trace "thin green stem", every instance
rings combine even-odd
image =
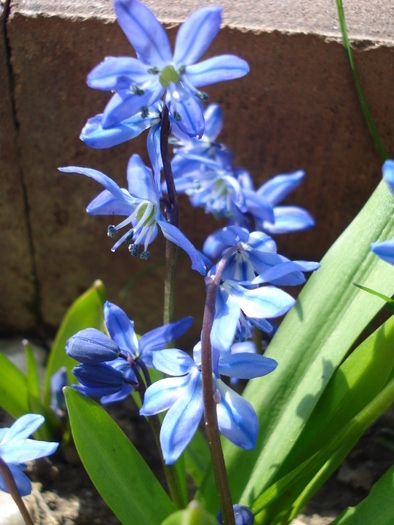
[[[11,471],[9,467],[5,461],[0,457],[0,473],[4,480],[9,492],[16,504],[24,520],[26,525],[35,525],[28,511],[20,494]]]
[[[167,484],[171,498],[176,507],[180,509],[185,508],[188,502],[184,500],[178,476],[174,465],[167,465],[164,460],[162,453],[160,442],[160,434],[161,424],[157,415],[148,417],[148,421],[154,436],[155,442],[159,452]],[[139,371],[136,362],[130,358],[129,362],[137,379],[139,387],[138,392],[143,406],[146,386]],[[144,376],[148,375],[147,383],[150,383],[149,373],[146,367],[143,370]],[[141,366],[141,359],[139,363]]]
[[[207,294],[204,312],[201,341],[201,364],[203,392],[205,423],[210,451],[212,464],[221,512],[223,525],[235,525],[233,507],[232,501],[220,438],[217,420],[216,407],[216,403],[214,399],[214,391],[212,365],[212,351],[210,338],[213,324],[216,299],[222,273],[229,258],[232,254],[241,248],[238,244],[226,252],[223,258],[218,262],[215,275],[206,278]]]
[[[340,25],[343,39],[343,43],[346,50],[351,69],[353,76],[355,86],[361,107],[370,132],[376,147],[383,162],[388,158],[370,113],[357,75],[350,44],[348,38],[345,18],[342,0],[336,0]]]
[[[167,187],[168,199],[168,206],[166,207],[167,221],[171,224],[179,228],[179,206],[177,193],[175,187],[171,166],[168,143],[170,130],[170,126],[167,106],[164,104],[162,116],[160,142],[160,146],[163,165],[163,169]],[[175,289],[176,272],[178,255],[178,247],[170,241],[166,239],[166,263],[164,293],[164,302],[163,323],[167,324],[174,321]]]

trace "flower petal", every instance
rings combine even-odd
[[[148,73],[149,66],[132,57],[106,57],[104,61],[97,66],[88,74],[87,81],[88,86],[92,88],[107,91],[116,90],[128,90],[133,83],[140,84],[153,80],[152,75]]]
[[[88,168],[70,166],[68,167],[57,168],[62,172],[71,173],[77,173],[82,174],[95,180],[101,184],[119,200],[127,203],[131,203],[131,199],[127,197],[119,186],[110,178],[106,175],[94,169]]]
[[[133,116],[120,122],[109,128],[103,128],[102,123],[103,115],[100,114],[88,120],[81,133],[80,138],[87,145],[95,149],[100,149],[109,148],[122,143],[138,136],[151,125],[152,120],[149,118],[142,118],[141,111]]]
[[[392,160],[386,160],[383,166],[382,170],[384,179],[388,185],[392,194],[394,195],[394,161]]]
[[[384,261],[390,264],[394,265],[394,239],[392,240],[374,243],[371,243],[371,251]]]
[[[172,61],[172,55],[169,41],[165,31],[152,12],[143,4],[136,0],[114,0],[114,6],[118,22],[129,41],[136,51],[139,57],[144,63],[159,66]]]
[[[52,454],[58,449],[59,443],[32,440],[30,439],[19,439],[15,442],[6,445],[1,448],[1,457],[6,463],[21,464]]]
[[[185,65],[194,64],[206,51],[220,30],[222,7],[205,7],[194,12],[179,28],[176,40],[173,61],[179,65]]]
[[[172,116],[176,121],[177,126],[186,134],[191,137],[197,136],[201,138],[204,132],[205,122],[202,109],[199,101],[189,94],[189,92],[181,86],[180,82],[178,82],[175,87],[171,87],[175,85],[170,82],[170,96],[167,99],[168,108]]]
[[[215,307],[215,316],[211,332],[211,344],[221,352],[225,352],[229,350],[233,342],[241,310],[236,301],[231,300],[227,292],[221,286],[218,291]]]
[[[147,416],[155,415],[156,414],[169,409],[184,393],[184,389],[188,384],[190,380],[189,374],[185,376],[168,378],[157,381],[150,386],[148,388],[145,393],[144,403],[140,411],[140,415]]]
[[[32,489],[31,483],[27,476],[16,466],[11,464],[7,466],[9,467],[13,476],[18,489],[21,496],[26,496],[30,494]],[[0,473],[0,490],[5,491],[3,492],[9,493],[9,491],[2,475]]]
[[[166,464],[172,464],[177,460],[191,440],[197,429],[203,413],[202,385],[201,378],[201,373],[196,370],[196,373],[192,374],[188,385],[183,394],[169,410],[163,421],[160,434],[160,440],[164,459]]]
[[[259,219],[273,223],[275,219],[274,218],[274,211],[271,205],[267,199],[260,195],[256,192],[248,190],[243,190],[244,195],[248,212],[249,212]]]
[[[234,55],[222,55],[216,57],[210,58],[194,65],[187,66],[186,71],[186,77],[193,86],[197,88],[224,81],[236,79],[245,76],[249,71],[249,66],[246,61]]]
[[[127,170],[127,174],[128,186],[130,194],[138,199],[148,201],[159,207],[159,197],[157,187],[154,181],[152,170],[146,166],[138,154],[133,154],[129,160]]]
[[[135,206],[131,206],[128,202],[121,201],[117,199],[114,195],[107,190],[105,190],[89,203],[86,209],[87,213],[91,215],[105,215],[128,216],[133,212]]]
[[[182,335],[189,329],[193,322],[193,317],[185,317],[180,320],[154,329],[141,336],[139,343],[141,351],[144,355],[148,351],[152,352],[154,351],[163,349],[165,345],[175,340]]]
[[[224,122],[222,110],[219,104],[210,104],[206,109],[204,113],[205,125],[205,130],[204,134],[210,141],[214,142],[222,130]]]
[[[129,397],[133,390],[132,386],[129,384],[124,384],[123,388],[115,393],[113,394],[105,395],[101,397],[100,402],[104,405],[111,404],[109,403],[119,402],[124,400]]]
[[[42,415],[34,414],[25,414],[16,420],[10,428],[4,437],[1,443],[2,445],[14,443],[15,442],[26,438],[32,434],[44,423],[45,419]]]
[[[305,171],[300,170],[293,173],[284,175],[278,175],[272,178],[262,185],[256,192],[263,197],[273,206],[275,206],[287,196],[291,192],[299,186],[305,175]]]
[[[200,253],[184,235],[179,229],[172,225],[162,220],[158,220],[157,223],[160,227],[165,237],[172,242],[183,249],[189,256],[192,262],[192,269],[197,271],[204,276],[206,272],[206,265],[203,257]]]
[[[121,308],[107,300],[104,305],[104,315],[105,323],[111,338],[118,345],[120,349],[127,353],[131,353],[134,358],[138,353],[139,345],[132,322]]]
[[[153,363],[154,367],[162,372],[172,376],[181,376],[187,374],[197,366],[192,358],[182,350],[174,349],[168,349],[164,350],[153,352]]]
[[[308,211],[302,208],[294,206],[278,206],[274,208],[274,224],[264,221],[262,227],[266,231],[271,235],[307,230],[315,226],[315,221]]]
[[[258,422],[257,417],[252,405],[228,387],[219,379],[216,382],[216,386],[221,395],[221,400],[217,407],[218,426],[221,433],[235,445],[245,449],[251,449],[255,448],[258,431]]]
[[[220,358],[219,363],[219,373],[226,376],[244,379],[250,379],[263,376],[269,374],[277,367],[278,363],[274,360],[258,354],[252,353],[240,352]]]
[[[102,124],[103,128],[110,128],[140,112],[143,107],[154,104],[161,96],[164,92],[164,87],[156,92],[147,89],[142,95],[131,94],[127,91],[121,91],[114,94],[108,103],[103,113]]]

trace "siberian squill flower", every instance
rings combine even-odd
[[[267,235],[262,232],[255,232],[249,233],[246,229],[234,226],[228,226],[208,237],[204,248],[211,256],[216,257],[224,253],[230,248],[237,245],[237,249],[228,259],[221,275],[221,283],[218,290],[215,308],[215,318],[211,334],[211,344],[224,352],[230,347],[237,333],[237,340],[243,341],[247,337],[252,335],[251,327],[254,326],[266,332],[271,332],[274,327],[266,320],[284,315],[294,305],[295,301],[291,296],[274,286],[266,285],[298,285],[306,281],[303,272],[316,270],[320,267],[319,263],[304,261],[292,261],[276,253],[276,243]],[[214,274],[216,270],[216,265],[210,271],[210,275]]]
[[[93,169],[72,166],[58,169],[63,172],[82,174],[94,179],[106,188],[87,207],[87,212],[92,215],[114,215],[127,216],[119,225],[108,225],[108,237],[114,237],[121,228],[128,227],[127,231],[115,244],[112,248],[113,252],[124,242],[131,242],[128,249],[134,257],[138,255],[140,245],[144,246],[140,258],[147,259],[149,255],[148,246],[155,239],[159,227],[166,238],[183,249],[189,256],[192,262],[192,268],[204,275],[206,271],[205,259],[178,228],[168,223],[162,213],[160,207],[160,195],[151,170],[145,166],[140,157],[135,154],[129,160],[127,171],[128,189],[120,188],[114,181],[104,174]]]
[[[45,420],[43,416],[35,414],[26,414],[17,419],[10,428],[4,428],[0,429],[0,458],[7,464],[11,471],[21,496],[25,496],[31,493],[31,484],[28,478],[21,470],[27,468],[26,462],[27,462],[53,454],[58,449],[58,443],[38,441],[27,438],[34,433]],[[0,473],[0,489],[8,493],[8,490],[2,475]]]
[[[149,416],[168,410],[161,427],[160,441],[165,462],[170,465],[175,462],[189,443],[197,429],[203,413],[202,376],[200,362],[200,344],[195,346],[194,359],[181,350],[163,350],[153,354],[153,363],[156,368],[166,374],[173,376],[153,383],[146,391],[143,405],[140,411],[141,415]],[[220,379],[220,375],[248,379],[263,376],[273,371],[277,365],[276,361],[257,354],[243,353],[221,357],[213,348],[213,378],[219,431],[234,444],[245,449],[255,448],[258,430],[258,422],[256,414],[251,404],[237,394]]]
[[[132,322],[124,311],[116,305],[107,301],[104,305],[104,319],[110,337],[96,329],[84,329],[73,336],[67,341],[66,353],[83,364],[74,368],[73,372],[82,385],[73,385],[75,389],[88,396],[103,396],[101,402],[106,403],[122,400],[129,396],[132,391],[132,385],[137,385],[137,380],[130,363],[134,362],[138,369],[142,365],[153,367],[152,357],[155,351],[161,350],[169,343],[184,334],[193,322],[192,317],[185,317],[179,321],[162,326],[148,332],[138,339]]]
[[[394,265],[394,239],[390,240],[381,242],[371,243],[371,251],[384,261],[390,264]],[[383,173],[383,177],[387,184],[393,196],[394,194],[394,160],[386,160],[384,164],[382,169]]]
[[[87,80],[89,86],[96,89],[115,92],[104,111],[101,124],[106,129],[140,112],[148,117],[151,106],[166,93],[166,100],[169,110],[180,129],[189,136],[202,136],[204,129],[204,117],[200,102],[208,99],[206,94],[199,90],[200,87],[244,76],[250,69],[245,61],[233,55],[222,55],[208,59],[196,64],[208,48],[220,29],[222,8],[213,6],[203,8],[195,12],[180,26],[176,39],[174,55],[164,29],[149,9],[137,0],[114,0],[114,6],[118,22],[137,54],[137,58],[127,57],[108,57],[89,73]]]
[[[253,525],[255,520],[254,521],[254,516],[251,510],[246,506],[237,504],[233,505],[234,517],[235,525]],[[220,509],[215,520],[220,524],[218,525],[222,525],[222,515]]]
[[[260,230],[272,235],[287,233],[306,230],[311,228],[315,225],[315,221],[308,211],[303,208],[296,206],[277,206],[281,201],[286,198],[288,194],[299,186],[305,176],[305,172],[301,170],[288,174],[278,175],[270,179],[261,186],[258,190],[254,190],[253,183],[249,173],[244,170],[238,176],[244,194],[247,213],[240,213],[235,210],[235,214],[230,218],[230,223],[250,229]],[[260,211],[261,205],[261,201],[265,202],[267,206],[270,206],[273,212],[272,217],[262,217]],[[250,218],[252,215],[254,224],[250,225]]]
[[[69,386],[69,384],[67,372],[67,368],[63,366],[55,373],[51,376],[50,383],[51,398],[50,403],[50,407],[58,417],[63,418],[66,414],[66,404],[64,395],[63,390],[64,387]]]

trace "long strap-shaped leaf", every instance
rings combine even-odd
[[[164,519],[177,510],[148,466],[135,448],[118,426],[100,405],[67,386],[65,394],[72,432],[77,450],[90,477],[103,498],[116,515],[123,525],[160,525]]]
[[[224,448],[232,492],[234,500],[249,504],[275,481],[276,475],[291,450],[332,375],[358,336],[383,305],[380,299],[366,294],[351,284],[355,281],[390,296],[394,293],[394,269],[370,253],[370,242],[394,237],[393,199],[385,185],[381,183],[357,217],[335,243],[322,260],[322,266],[309,280],[299,297],[296,305],[285,318],[269,347],[267,355],[276,359],[279,364],[274,373],[261,379],[250,381],[243,396],[254,406],[259,418],[260,428],[256,451],[243,451],[226,442]],[[213,512],[217,504],[212,477],[207,477],[199,496]]]

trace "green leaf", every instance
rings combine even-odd
[[[331,379],[288,457],[277,474],[278,479],[286,475],[320,449],[329,444],[346,425],[357,414],[374,399],[389,381],[394,368],[394,316],[357,347],[336,372]],[[285,486],[286,495],[271,508],[265,510],[265,515],[272,518],[279,512],[291,507],[296,498],[301,502],[295,508],[302,508],[347,455],[362,434],[338,450],[323,468],[323,464],[315,466],[315,471],[309,471],[308,475],[300,476],[291,489]],[[321,472],[317,473],[320,468]]]
[[[331,248],[322,261],[322,266],[309,280],[298,298],[296,306],[287,315],[269,346],[266,355],[277,360],[279,364],[275,372],[263,378],[250,381],[243,395],[255,407],[259,420],[259,435],[255,451],[243,451],[224,441],[224,450],[231,488],[234,500],[249,505],[276,480],[281,466],[285,461],[333,374],[357,338],[383,305],[381,299],[367,294],[352,285],[354,281],[360,282],[387,295],[392,295],[394,291],[394,273],[392,267],[370,253],[370,242],[394,237],[394,221],[392,197],[385,183],[381,183],[357,217]],[[204,483],[199,496],[205,503],[205,507],[213,511],[217,506],[213,476],[209,476]]]
[[[92,400],[80,394],[72,388],[66,387],[65,394],[72,432],[77,450],[88,473],[98,491],[123,525],[143,524],[148,525],[160,525],[165,518],[176,510],[173,504],[150,469],[132,444],[103,408]]]
[[[389,297],[385,296],[385,295],[357,283],[353,283],[354,285],[363,290],[366,292],[381,298],[382,299],[386,302],[391,311],[392,314],[394,310],[394,300]]]
[[[358,525],[362,524],[385,525],[392,525],[394,522],[394,500],[393,496],[394,490],[394,466],[384,474],[380,480],[375,483],[368,497],[354,508],[349,508],[334,521],[331,525]]]
[[[178,511],[171,515],[163,521],[162,525],[218,525],[217,522],[213,516],[206,512],[198,501],[193,500],[189,503],[188,508],[184,510]]]
[[[29,412],[29,407],[27,383],[27,379],[23,373],[12,363],[8,360],[6,356],[0,352],[0,406],[12,416],[16,419]]]
[[[51,376],[55,373],[63,366],[67,367],[70,383],[76,382],[72,374],[72,370],[78,363],[66,354],[65,349],[66,343],[69,338],[80,330],[88,328],[95,328],[99,330],[105,331],[103,315],[103,307],[105,300],[105,290],[102,281],[96,281],[90,289],[89,289],[73,303],[67,312],[61,324],[51,349],[46,370],[44,385],[44,406],[49,408],[50,398],[50,382]]]

